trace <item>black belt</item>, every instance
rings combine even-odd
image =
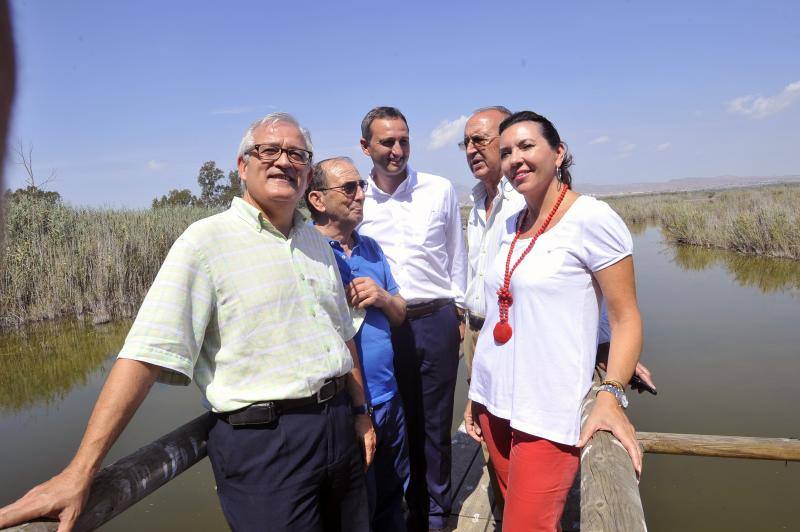
[[[406,315],[408,319],[414,319],[423,317],[431,314],[439,310],[449,304],[453,302],[453,298],[444,298],[440,299],[436,299],[424,302],[407,305],[407,310]]]
[[[322,404],[332,399],[346,387],[346,377],[341,376],[326,381],[316,394],[306,398],[277,400],[255,403],[244,408],[232,412],[214,413],[217,417],[233,426],[269,424],[283,414],[313,404]]]
[[[468,312],[467,315],[468,323],[470,328],[475,331],[480,331],[484,324],[486,318]]]

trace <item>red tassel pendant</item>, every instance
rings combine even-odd
[[[516,269],[532,249],[539,236],[545,231],[560,205],[569,187],[564,186],[551,211],[539,229],[532,238],[531,241],[511,268],[511,260],[515,246],[520,236],[529,212],[526,207],[521,222],[518,223],[515,235],[512,240],[506,260],[504,282],[498,291],[499,320],[493,330],[494,339],[499,344],[505,344],[512,336],[512,328],[508,322],[508,314],[509,308],[513,303],[513,297],[510,291],[510,283],[511,277]]]
[[[493,335],[496,342],[502,345],[506,343],[512,336],[512,327],[506,322],[498,322],[495,326],[493,330]]]

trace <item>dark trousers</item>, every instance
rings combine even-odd
[[[405,410],[411,469],[410,481],[406,496],[409,512],[408,529],[413,531],[444,527],[450,514],[452,499],[450,474],[451,470],[451,428],[453,416],[453,402],[458,366],[459,339],[458,322],[454,305],[450,304],[427,316],[406,321],[391,332],[395,356],[395,373]]]
[[[235,428],[219,418],[209,432],[208,451],[217,485],[217,491],[224,514],[233,531],[369,531],[367,498],[361,449],[356,441],[350,403],[346,393],[342,392],[322,405],[315,404],[282,415],[271,424]]]
[[[402,532],[406,529],[403,511],[403,500],[409,479],[409,462],[405,420],[400,396],[396,395],[389,400],[374,407],[373,424],[377,438],[377,445],[375,455],[366,475],[371,521],[372,532]]]

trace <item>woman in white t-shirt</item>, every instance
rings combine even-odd
[[[642,458],[633,427],[622,410],[627,403],[623,386],[630,380],[642,349],[642,324],[636,300],[631,236],[622,219],[604,202],[572,192],[569,169],[572,159],[550,120],[526,110],[509,116],[500,125],[500,150],[503,173],[526,201],[526,208],[508,218],[500,251],[484,280],[488,314],[476,346],[469,396],[476,424],[467,424],[471,436],[485,441],[506,502],[503,525],[506,530],[555,530],[579,465],[579,450],[597,430],[609,430],[619,439],[632,458],[634,469],[640,474]],[[606,380],[598,394],[594,408],[581,433],[580,404],[590,389],[596,353],[599,309],[606,301],[612,333]]]

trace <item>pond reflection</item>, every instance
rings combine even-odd
[[[699,271],[718,265],[723,266],[728,273],[740,286],[757,288],[763,293],[771,293],[800,290],[800,262],[790,260],[746,255],[729,251],[685,245],[670,245],[673,252],[673,262],[684,270]]]
[[[625,222],[630,232],[634,236],[639,236],[643,234],[648,228],[648,224],[643,222]]]
[[[84,386],[93,372],[101,367],[102,363],[121,348],[130,325],[129,320],[97,327],[81,322],[42,323],[28,326],[24,329],[3,333],[0,338],[0,412],[15,412],[26,408],[59,402],[76,385]]]

